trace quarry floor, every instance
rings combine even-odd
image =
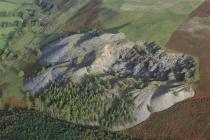
[[[200,77],[199,86],[197,90],[194,98],[188,100],[178,104],[168,110],[158,113],[153,114],[148,120],[137,126],[133,128],[126,131],[128,133],[132,136],[138,139],[150,139],[171,140],[169,139],[178,140],[210,140],[210,7],[210,0],[206,0],[202,5],[193,12],[190,16],[172,35],[170,39],[166,45],[167,48],[180,52],[186,53],[195,56],[199,58],[199,65]]]

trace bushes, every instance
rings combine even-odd
[[[18,72],[18,77],[23,78],[25,74],[24,71],[22,71],[22,70]]]
[[[4,21],[0,22],[0,27],[3,28],[14,27],[18,27],[16,28],[20,27],[21,29],[22,22],[19,20],[15,20],[12,22]]]
[[[77,65],[81,65],[82,64],[84,60],[84,56],[80,56],[78,57],[77,58],[77,62],[76,63]]]

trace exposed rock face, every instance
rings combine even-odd
[[[54,81],[59,78],[60,75],[64,74],[67,69],[67,67],[52,67],[45,70],[45,71],[38,75],[34,78],[26,80],[24,87],[26,91],[38,92],[39,91],[44,88],[48,84],[52,81]]]
[[[169,108],[175,104],[179,102],[187,99],[193,97],[195,93],[192,88],[188,85],[180,85],[173,88],[165,87],[160,87],[156,85],[158,83],[154,82],[143,89],[138,89],[131,91],[132,94],[134,99],[135,107],[136,105],[134,112],[136,113],[132,114],[135,116],[136,120],[132,122],[125,125],[114,127],[111,129],[118,131],[118,130],[122,130],[126,128],[130,128],[137,125],[142,122],[146,120],[153,112],[159,112],[165,110]]]
[[[101,36],[97,37],[92,37],[92,35],[90,34],[77,34],[66,38],[54,44],[52,44],[48,46],[43,49],[43,54],[41,59],[40,62],[42,65],[53,64],[59,64],[67,61],[71,61],[75,60],[78,56],[84,56],[89,54],[94,51],[98,52],[99,51],[105,47],[105,45],[111,43],[115,41],[122,40],[126,38],[124,34],[116,34],[118,35],[112,34],[105,34]]]
[[[136,119],[132,122],[124,125],[114,126],[111,130],[120,130],[132,127],[140,123],[148,118],[152,112],[158,112],[166,109],[179,102],[194,96],[194,92],[190,86],[186,82],[189,78],[193,78],[195,70],[195,62],[192,57],[187,55],[171,53],[166,52],[158,48],[154,43],[132,42],[126,40],[126,36],[121,33],[117,34],[106,34],[99,36],[95,36],[92,34],[79,34],[73,35],[43,48],[40,62],[43,66],[51,64],[52,66],[35,77],[26,81],[24,86],[26,91],[38,92],[45,88],[49,83],[58,79],[62,79],[62,77],[69,78],[74,82],[79,82],[85,75],[92,74],[102,74],[114,76],[129,77],[133,77],[141,79],[146,83],[144,88],[134,88],[129,90],[129,94],[131,94],[135,103],[135,107],[133,115]],[[113,86],[115,89],[117,86]]]

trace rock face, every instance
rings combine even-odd
[[[187,99],[193,97],[195,93],[192,88],[188,85],[180,85],[173,88],[165,87],[159,87],[156,82],[153,82],[145,88],[143,89],[138,89],[131,91],[134,100],[135,106],[134,114],[133,115],[135,116],[136,120],[130,123],[128,123],[125,125],[115,127],[111,128],[116,131],[125,129],[126,128],[130,128],[137,125],[142,122],[146,120],[153,112],[159,112],[165,110],[169,108],[175,104],[182,101]]]
[[[123,125],[113,126],[111,130],[120,130],[132,127],[140,123],[148,118],[152,112],[158,112],[166,109],[179,102],[194,96],[194,92],[191,87],[187,82],[188,79],[193,78],[195,70],[195,62],[191,56],[181,54],[169,53],[162,50],[153,43],[137,42],[131,42],[127,40],[125,35],[121,33],[117,34],[104,34],[100,36],[96,36],[91,33],[86,34],[76,34],[46,46],[42,51],[42,56],[40,59],[40,64],[44,66],[51,65],[50,67],[36,76],[25,81],[24,87],[26,91],[30,91],[38,93],[50,83],[58,79],[67,78],[74,82],[79,82],[85,75],[96,74],[103,74],[112,76],[127,77],[132,77],[141,79],[146,85],[142,88],[131,88],[128,93],[132,95],[135,106],[133,115],[136,119],[132,122]],[[117,86],[113,86],[115,89]]]

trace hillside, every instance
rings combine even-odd
[[[132,136],[140,138],[157,139],[177,139],[206,140],[210,140],[210,124],[209,126],[210,118],[210,90],[209,85],[210,81],[209,70],[209,55],[210,51],[209,46],[209,30],[208,26],[210,25],[209,16],[210,18],[210,9],[209,11],[210,1],[206,0],[203,4],[190,14],[187,20],[181,25],[177,29],[172,35],[166,46],[171,49],[181,52],[193,55],[199,58],[200,79],[198,83],[198,87],[194,97],[182,103],[176,105],[170,109],[166,111],[162,112],[158,114],[154,114],[149,120],[129,130],[129,134],[132,134]]]
[[[27,77],[24,83],[24,90],[29,92],[29,97],[34,95],[35,101],[38,96],[37,106],[42,111],[46,111],[59,118],[78,123],[87,125],[104,127],[111,130],[123,130],[134,126],[146,120],[152,112],[158,112],[167,109],[177,103],[194,96],[194,92],[189,82],[194,79],[195,68],[196,64],[192,57],[182,54],[168,53],[162,50],[153,43],[141,42],[131,42],[127,40],[125,35],[121,33],[115,34],[107,34],[98,35],[94,33],[88,33],[84,34],[76,34],[50,44],[43,48],[41,57],[39,61],[43,69],[31,77]]]
[[[30,113],[37,117],[30,127],[30,131],[34,131],[35,121],[48,123],[44,127],[54,125],[48,122],[48,117],[40,120],[38,111],[48,115],[56,124],[62,122],[71,125],[76,123],[78,129],[85,129],[83,134],[78,134],[77,130],[72,131],[80,136],[90,134],[91,139],[97,133],[110,134],[111,138],[119,135],[101,129],[112,131],[124,131],[133,137],[143,139],[187,139],[192,136],[196,139],[205,139],[208,132],[209,105],[208,101],[209,83],[209,54],[208,37],[209,13],[208,9],[209,0],[162,0],[17,0],[0,0],[0,110],[4,110],[2,113],[5,118],[0,117],[0,121],[5,123],[9,113],[13,116],[16,111],[6,111],[16,108],[24,108],[24,111],[17,110],[20,114],[27,118]],[[0,132],[0,137],[11,138],[19,133],[27,136],[31,138],[26,132],[27,120],[24,125],[18,124],[17,129],[6,135]],[[36,128],[42,130],[40,137],[47,133],[56,137],[48,131],[44,131],[42,124]],[[8,128],[0,126],[4,133]],[[19,132],[19,128],[24,128],[23,134]],[[65,129],[65,134],[69,137],[69,132]],[[64,133],[55,135],[65,137]],[[41,132],[35,131],[33,136]],[[174,50],[181,52],[175,54]],[[92,126],[95,130],[92,134]],[[36,110],[31,112],[30,108]],[[198,134],[201,130],[203,134]],[[108,134],[107,139],[111,139]],[[53,132],[57,130],[52,128]]]
[[[21,88],[24,77],[19,77],[18,74],[23,72],[27,75],[33,73],[34,70],[39,68],[37,61],[40,51],[39,49],[44,46],[57,39],[59,39],[76,32],[81,32],[90,30],[100,32],[110,32],[115,33],[119,31],[124,32],[128,38],[132,40],[155,41],[160,47],[164,47],[165,42],[167,41],[170,35],[195,7],[199,5],[202,1],[193,0],[176,2],[174,1],[165,1],[166,6],[159,11],[156,9],[144,12],[145,8],[141,8],[127,11],[122,10],[123,5],[146,5],[151,6],[155,4],[160,6],[159,1],[153,2],[148,0],[146,4],[142,0],[138,2],[132,1],[120,1],[120,0],[113,2],[109,0],[88,0],[81,2],[72,0],[70,1],[57,1],[55,0],[51,1],[45,0],[40,3],[37,0],[35,5],[32,1],[15,1],[11,0],[2,2],[3,4],[1,9],[3,12],[6,6],[7,6],[6,10],[10,10],[11,16],[1,18],[5,20],[13,20],[17,17],[10,17],[19,12],[23,16],[19,19],[24,21],[19,30],[15,30],[15,35],[13,31],[6,37],[13,37],[10,39],[0,39],[1,44],[0,48],[5,48],[0,51],[1,58],[0,65],[0,76],[1,74],[0,84],[4,93],[3,98],[0,99],[0,108],[4,108],[5,104],[9,104],[15,100],[17,100],[18,106],[26,106],[25,98]],[[2,28],[7,34],[9,29],[16,28],[15,27]],[[172,13],[176,14],[176,10],[181,12],[174,17]],[[168,8],[173,12],[166,12]],[[173,3],[174,7],[170,7],[171,3]],[[186,4],[188,8],[184,8]],[[176,9],[177,6],[181,9]],[[164,15],[168,13],[170,15]],[[162,19],[168,19],[166,20],[160,20]]]
[[[31,140],[35,139],[44,140],[50,140],[54,139],[56,140],[60,139],[65,140],[74,140],[78,139],[83,140],[102,140],[100,139],[107,140],[131,140],[131,138],[125,135],[118,133],[109,132],[104,130],[76,125],[71,123],[68,123],[64,121],[60,121],[56,119],[53,119],[47,115],[33,110],[22,110],[18,110],[4,111],[0,111],[0,139],[5,140],[17,139],[26,140]]]
[[[113,18],[105,21],[105,28],[114,28],[123,26],[118,31],[123,32],[128,36],[128,38],[135,41],[139,39],[149,41],[154,41],[162,47],[166,44],[171,35],[176,29],[187,17],[191,12],[201,4],[205,0],[180,0],[178,1],[172,0],[118,0],[114,1],[110,0],[103,0],[105,5],[113,10],[118,12],[118,15]]]

